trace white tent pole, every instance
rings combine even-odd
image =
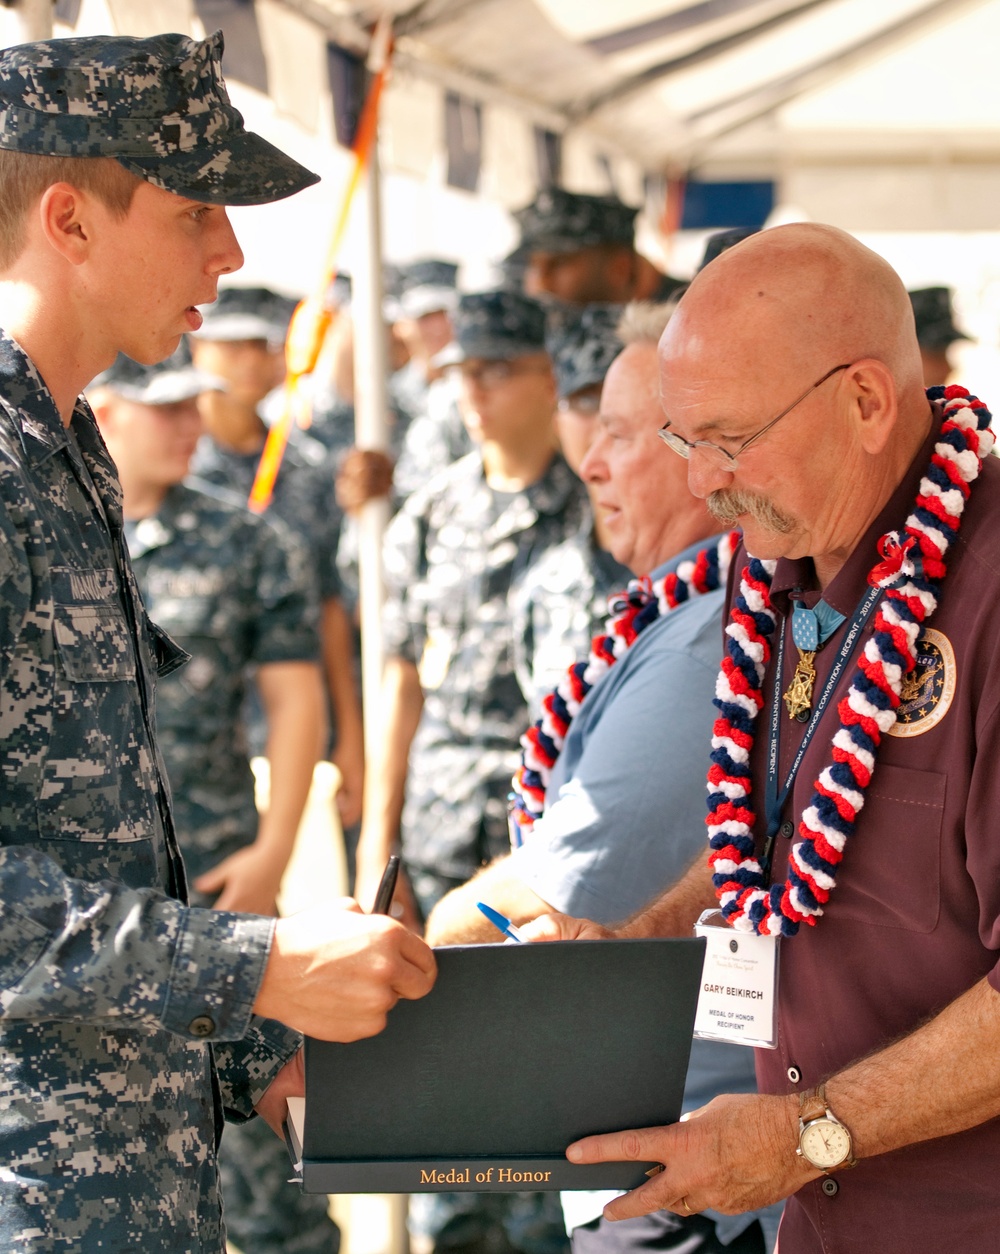
[[[5,47],[21,43],[50,39],[53,33],[54,0],[17,0],[13,6],[0,8],[0,45]]]
[[[355,434],[358,447],[388,451],[387,339],[382,310],[382,263],[380,185],[377,135],[372,144],[366,175],[356,191],[359,200],[357,221],[363,236],[362,261],[353,277],[352,308],[354,327]],[[388,517],[388,502],[383,498],[366,503],[359,518],[360,611],[361,617],[363,702],[366,752],[371,762],[380,732],[376,712],[382,672],[380,617],[383,594],[381,556],[382,540]]]

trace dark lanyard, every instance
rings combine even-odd
[[[817,701],[814,710],[784,784],[779,791],[778,777],[780,750],[780,719],[785,641],[785,624],[783,620],[778,645],[770,718],[767,772],[765,797],[766,835],[761,867],[769,881],[772,851],[781,821],[781,815],[808,747],[816,731],[844,669],[849,663],[860,641],[865,623],[881,597],[882,589],[873,587],[868,589],[856,608],[830,673]]]

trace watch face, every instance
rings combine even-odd
[[[849,1133],[843,1125],[825,1118],[821,1118],[808,1124],[800,1133],[800,1147],[805,1158],[817,1168],[828,1169],[840,1165],[849,1158],[851,1150],[851,1141]]]

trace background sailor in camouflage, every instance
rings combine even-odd
[[[248,500],[267,437],[267,428],[261,415],[263,402],[284,379],[283,345],[292,308],[290,302],[265,287],[231,288],[220,291],[218,301],[202,310],[203,324],[189,340],[195,365],[224,379],[227,391],[203,393],[199,402],[206,429],[191,466],[194,475]],[[320,592],[322,656],[333,726],[331,757],[342,775],[337,804],[347,840],[360,817],[364,762],[360,703],[354,676],[354,644],[352,628],[341,595],[337,553],[343,517],[334,494],[336,464],[332,455],[297,424],[291,431],[266,513],[284,523],[308,549]],[[265,727],[256,704],[249,728],[252,751],[262,752]]]
[[[660,272],[634,246],[635,222],[638,211],[612,195],[596,195],[570,192],[558,187],[545,187],[532,202],[513,214],[521,231],[518,246],[503,264],[509,273],[520,274],[524,292],[538,298],[579,305],[595,302],[617,303],[638,299],[667,300],[685,286],[682,281]]]
[[[370,900],[379,871],[401,834],[404,862],[422,912],[507,845],[506,799],[528,710],[514,674],[510,589],[519,572],[542,551],[578,529],[586,500],[582,487],[557,450],[553,422],[555,388],[545,342],[542,307],[518,294],[494,292],[463,296],[456,316],[457,344],[450,356],[462,373],[462,414],[478,449],[438,474],[409,498],[391,524],[384,544],[388,594],[384,623],[387,658],[383,691],[383,753],[369,775],[356,890],[360,900]],[[468,1248],[552,1254],[567,1248],[561,1218],[551,1195],[517,1195],[503,1199],[447,1194],[413,1198],[410,1223],[441,1251]]]
[[[174,797],[174,820],[196,904],[271,915],[310,787],[313,763],[322,751],[323,691],[319,667],[318,604],[306,553],[281,524],[253,514],[239,503],[183,482],[202,425],[195,398],[218,382],[190,368],[181,351],[158,366],[142,367],[123,356],[87,390],[99,425],[118,468],[124,495],[125,532],[136,578],[149,613],[192,657],[189,663],[158,686],[156,727]],[[228,1129],[218,1153],[227,1229],[245,1254],[332,1254],[339,1236],[322,1197],[306,1194],[290,1182],[286,1148],[261,1120]],[[268,813],[258,818],[243,717],[247,688],[252,679],[261,695],[267,730],[265,753],[272,767]]]
[[[954,368],[949,351],[953,344],[972,339],[956,325],[952,302],[952,292],[948,287],[936,286],[908,291],[908,295],[914,316],[923,369],[925,387],[947,384],[952,376]]]
[[[512,593],[516,674],[533,722],[541,713],[541,703],[574,661],[587,654],[591,639],[607,618],[607,597],[626,587],[633,574],[610,553],[603,515],[596,506],[593,489],[587,485],[592,507],[585,513],[577,532],[533,562],[518,580]],[[594,305],[575,311],[572,319],[549,320],[546,342],[553,361],[558,393],[556,425],[561,451],[576,475],[598,430],[598,416],[604,375],[622,346],[616,330],[624,307],[617,305]]]
[[[265,1016],[277,1014],[292,1028],[341,1039],[378,1032],[396,995],[421,996],[434,980],[431,952],[393,922],[327,907],[288,921],[190,908],[154,726],[155,671],[168,674],[184,656],[146,617],[126,553],[118,477],[79,389],[123,351],[148,362],[166,357],[197,319],[193,306],[212,298],[219,274],[240,267],[243,258],[221,203],[261,203],[309,184],[316,177],[244,130],[227,104],[219,66],[221,36],[200,43],[175,35],[146,40],[111,38],[57,40],[0,52],[0,697],[0,1248],[36,1252],[91,1250],[221,1254],[224,1246],[215,1154],[223,1116],[244,1121],[257,1109],[276,1127],[287,1094],[303,1090],[298,1033]],[[113,160],[90,160],[121,146],[138,177]]]

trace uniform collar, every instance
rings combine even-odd
[[[113,461],[107,451],[88,403],[83,397],[77,398],[71,422],[72,441],[49,391],[32,360],[9,334],[0,329],[0,393],[8,403],[29,465],[36,467],[61,450],[68,450],[71,457],[78,450],[101,499],[100,503],[111,525],[121,527],[121,491]]]
[[[37,466],[53,454],[68,445],[69,437],[55,403],[34,364],[18,343],[7,333],[0,329],[0,393],[9,404],[27,460],[32,467]]]
[[[540,515],[553,515],[561,513],[580,482],[570,469],[561,453],[556,452],[543,475],[521,493]]]
[[[931,403],[933,418],[931,430],[897,488],[840,570],[823,593],[823,599],[830,607],[847,616],[852,614],[866,587],[869,573],[879,559],[878,541],[886,532],[902,528],[914,505],[921,480],[926,472],[943,421],[943,404],[937,401]],[[816,590],[815,573],[811,559],[783,559],[777,563],[771,590],[772,602],[780,612],[788,613],[790,592],[797,589]],[[810,604],[817,598],[806,596],[806,603]]]

